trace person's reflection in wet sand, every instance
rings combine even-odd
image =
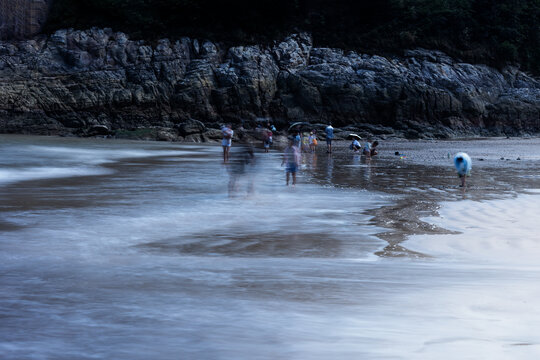
[[[372,165],[371,167],[371,157],[365,157],[363,156],[361,162],[366,165],[364,168],[364,179],[367,185],[368,184],[371,182]]]
[[[469,197],[467,193],[468,186],[464,186],[459,188],[461,191],[461,195],[463,200],[469,199]]]
[[[352,160],[352,165],[357,166],[361,165],[360,164],[360,160],[361,158],[360,154],[356,153],[354,155],[353,153]]]
[[[255,158],[254,149],[251,143],[242,144],[233,151],[229,159],[229,167],[228,165],[229,177],[228,192],[230,198],[234,198],[239,191],[239,183],[245,179],[247,188],[247,196],[253,194],[254,190],[254,186]]]
[[[330,156],[328,156],[327,159],[327,170],[326,179],[328,182],[332,182],[333,178],[333,165],[334,167],[333,158]]]
[[[317,162],[318,160],[317,155],[316,153],[312,153],[307,155],[307,165],[310,170],[316,170],[317,168]]]

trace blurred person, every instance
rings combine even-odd
[[[253,179],[255,163],[255,154],[253,146],[251,143],[247,142],[240,145],[232,154],[230,161],[230,166],[228,167],[229,173],[229,183],[228,187],[229,193],[229,197],[233,197],[238,191],[238,184],[242,179],[246,179],[247,183],[247,195],[252,194],[254,191]]]
[[[265,153],[268,153],[269,151],[270,146],[272,145],[273,141],[272,137],[273,135],[272,131],[270,129],[266,129],[264,130],[263,141],[263,146]]]
[[[454,165],[456,169],[458,176],[461,180],[461,184],[460,187],[465,187],[466,181],[466,177],[469,177],[471,175],[472,165],[472,161],[468,154],[462,152],[458,152],[454,157]]]
[[[221,129],[223,137],[222,142],[224,163],[228,163],[229,157],[230,149],[232,145],[232,138],[234,134],[231,124],[226,124]]]
[[[268,131],[268,138],[270,146],[272,146],[273,142],[273,136],[274,130],[270,129]]]
[[[284,150],[283,157],[281,165],[282,166],[286,163],[286,184],[288,187],[290,178],[292,174],[292,185],[295,186],[296,184],[296,174],[300,165],[301,161],[301,153],[299,148],[296,144],[294,138],[289,138],[288,145]]]
[[[294,145],[299,148],[300,148],[301,144],[301,132],[299,131],[297,131],[295,136],[294,139]]]

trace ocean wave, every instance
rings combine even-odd
[[[10,169],[0,169],[0,185],[4,185],[23,181],[47,179],[90,176],[107,175],[115,172],[113,170],[95,166],[63,167],[48,167],[30,167]]]

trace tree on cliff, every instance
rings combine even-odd
[[[191,36],[232,43],[250,43],[271,41],[294,31],[308,31],[313,34],[315,45],[356,49],[363,52],[397,53],[406,48],[422,47],[441,50],[470,62],[482,62],[497,66],[502,66],[509,63],[520,63],[523,69],[540,75],[540,0],[515,0],[502,2],[494,0],[303,0],[237,0],[228,2],[220,0],[55,0],[47,27],[48,32],[67,27],[82,29],[94,26],[108,27],[129,33],[134,37],[148,38]]]

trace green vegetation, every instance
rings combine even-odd
[[[250,43],[271,41],[294,31],[308,31],[313,34],[315,45],[338,47],[372,53],[397,53],[406,48],[422,47],[442,50],[465,61],[486,63],[500,67],[510,63],[520,64],[522,69],[540,75],[540,0],[401,0],[256,0],[55,0],[46,30],[50,32],[60,28],[70,27],[84,29],[94,26],[111,28],[129,33],[134,37],[150,39],[161,37],[195,36],[230,43]]]

